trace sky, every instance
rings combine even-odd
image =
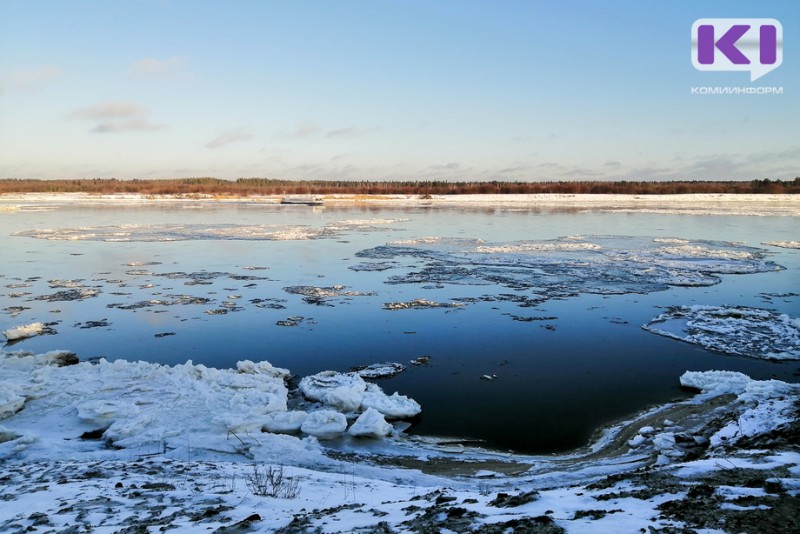
[[[800,174],[800,44],[800,3],[795,0],[753,1],[620,1],[330,0],[238,1],[172,0],[106,1],[0,0],[0,178],[180,178],[185,177],[378,180],[707,180],[792,179]],[[699,71],[692,65],[692,24],[700,18],[775,18],[783,26],[783,63],[752,83],[748,72]],[[783,94],[691,94],[698,87],[780,88]]]

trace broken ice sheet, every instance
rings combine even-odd
[[[644,329],[657,334],[696,344],[708,349],[725,353],[764,359],[785,360],[800,359],[800,319],[765,309],[741,306],[712,306],[695,305],[672,307],[645,325]]]
[[[782,270],[781,266],[765,259],[767,254],[763,249],[727,242],[715,241],[619,236],[570,236],[553,240],[500,243],[491,244],[475,239],[429,237],[395,242],[358,252],[355,256],[368,260],[398,260],[405,257],[423,263],[422,268],[406,266],[404,272],[390,276],[385,281],[390,284],[406,284],[497,285],[516,290],[531,290],[540,302],[550,299],[569,297],[579,294],[608,294],[647,293],[665,290],[672,286],[710,286],[719,283],[721,274],[745,274]]]
[[[374,296],[375,292],[363,292],[347,290],[346,286],[340,285],[335,285],[328,287],[306,286],[291,286],[282,288],[288,293],[304,296],[303,300],[307,303],[323,306],[328,305],[327,300],[334,298],[365,296]]]

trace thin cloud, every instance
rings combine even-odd
[[[375,130],[373,129],[362,129],[354,127],[346,127],[328,131],[325,136],[327,138],[349,138],[360,137],[365,135]]]
[[[95,126],[89,130],[93,133],[142,132],[149,132],[164,129],[166,125],[152,122],[146,117],[147,111],[135,102],[129,101],[109,101],[75,110],[70,114],[69,118],[96,122]]]
[[[300,124],[296,130],[289,135],[289,137],[300,138],[306,138],[312,136],[321,131],[321,129],[316,123],[309,121],[305,121]]]
[[[73,111],[69,117],[84,119],[97,120],[118,119],[132,117],[143,114],[144,110],[139,105],[134,102],[128,101],[110,101],[91,106]]]
[[[428,168],[432,170],[443,171],[457,171],[461,169],[460,163],[454,162],[448,162],[450,163],[439,165],[432,165]]]
[[[206,148],[212,149],[221,147],[232,143],[246,141],[253,139],[254,135],[250,133],[242,131],[236,131],[223,134],[215,138],[206,144]]]
[[[36,68],[19,70],[13,71],[6,76],[0,79],[0,92],[6,88],[11,88],[24,91],[36,89],[41,87],[63,75],[63,71],[61,68],[49,65],[45,65]]]
[[[144,119],[132,119],[134,120],[122,121],[113,121],[101,122],[91,129],[91,132],[96,133],[110,133],[132,131],[156,131],[166,128],[166,125],[152,123]]]
[[[189,57],[174,56],[166,59],[150,58],[144,58],[135,62],[130,68],[130,72],[134,77],[141,78],[170,77],[184,73],[189,62]]]

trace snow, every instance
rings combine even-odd
[[[58,532],[76,524],[82,531],[114,532],[134,524],[196,532],[234,526],[239,531],[274,532],[295,521],[308,531],[355,532],[384,522],[391,531],[462,532],[489,526],[498,532],[524,529],[525,522],[543,521],[571,532],[636,532],[644,528],[690,527],[662,513],[660,504],[685,498],[686,491],[675,493],[669,487],[708,483],[709,477],[733,467],[759,469],[793,495],[800,494],[800,454],[795,450],[766,452],[730,449],[737,436],[724,440],[712,438],[712,448],[695,460],[683,461],[680,434],[696,432],[674,415],[668,429],[643,421],[666,421],[662,409],[655,409],[648,417],[621,424],[637,429],[638,449],[606,457],[595,447],[582,458],[578,452],[560,456],[528,457],[462,448],[454,451],[397,436],[383,413],[367,404],[376,399],[393,408],[419,406],[396,393],[391,396],[352,373],[327,372],[305,378],[305,391],[322,399],[333,391],[362,394],[362,412],[349,427],[346,415],[326,407],[308,412],[285,409],[287,371],[263,362],[242,361],[236,369],[220,370],[190,363],[174,366],[120,361],[66,365],[69,353],[56,351],[44,354],[0,353],[1,399],[24,404],[2,414],[0,453],[4,463],[0,531],[45,527]],[[739,373],[710,371],[685,373],[681,381],[703,391],[682,405],[700,407],[723,392],[737,396],[726,406],[743,432],[752,436],[771,431],[787,423],[799,386],[776,381],[757,381]],[[326,454],[319,441],[352,453],[377,451],[387,460],[393,456],[477,466],[472,476],[431,475],[370,460],[370,453],[338,460]],[[255,466],[274,468],[299,485],[296,498],[257,497],[247,487]],[[719,513],[739,509],[736,498],[775,499],[760,488],[739,487],[728,479],[717,487]],[[537,490],[523,505],[499,508],[499,494],[518,495]],[[503,461],[527,461],[532,468],[515,475],[503,474]],[[664,489],[646,484],[665,477],[677,477]],[[82,433],[100,430],[104,440],[80,439]],[[740,513],[764,506],[757,501]],[[711,426],[712,432],[724,433],[726,427]],[[617,430],[604,433],[607,444]],[[301,437],[279,434],[303,432]]]
[[[45,325],[40,322],[37,322],[15,327],[2,332],[5,337],[8,341],[12,341],[31,337],[39,335],[43,333],[45,329]]]
[[[800,319],[769,310],[743,306],[718,306],[694,305],[672,307],[643,326],[644,329],[657,334],[699,345],[711,350],[732,354],[764,359],[785,360],[793,360],[800,359]]]

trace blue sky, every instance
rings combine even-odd
[[[800,4],[796,1],[561,2],[440,0],[210,1],[193,0],[89,1],[3,0],[0,21],[0,178],[164,178],[198,176],[321,179],[567,180],[574,179],[714,179],[791,178],[800,175],[800,67]],[[784,64],[753,83],[744,72],[700,72],[691,64],[691,27],[696,18],[776,18],[784,30]],[[692,95],[692,86],[782,87],[782,95]]]

